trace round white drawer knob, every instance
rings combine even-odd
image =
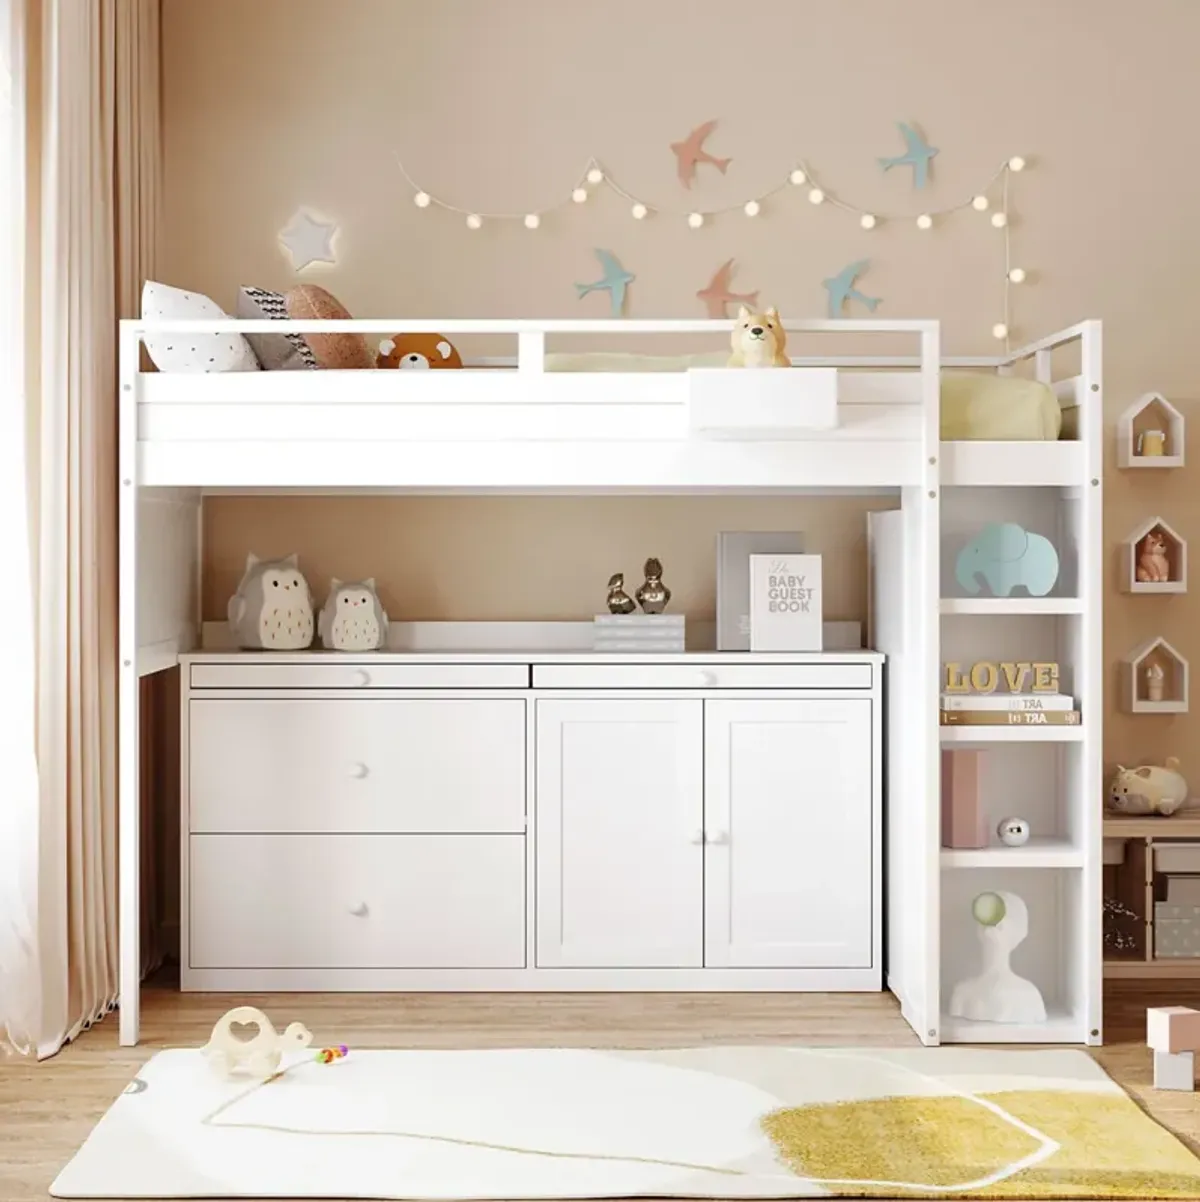
[[[362,763],[355,763],[350,770],[350,774],[353,778],[360,779],[365,778],[368,774],[368,768],[366,764]]]
[[[699,845],[705,843],[705,834],[703,830],[698,829],[691,833],[690,840],[689,840],[692,844]]]
[[[353,916],[360,917],[366,916],[368,912],[368,907],[364,900],[351,907],[350,908],[350,912]]]
[[[355,681],[357,685],[364,686],[370,684],[371,678],[369,673],[366,669],[358,668],[355,673]]]
[[[717,844],[725,844],[728,840],[728,832],[721,830],[715,830],[707,833],[706,839],[708,843]]]
[[[718,683],[716,673],[708,670],[702,670],[700,674],[702,686],[714,686]]]

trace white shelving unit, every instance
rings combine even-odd
[[[1117,464],[1121,469],[1169,469],[1185,466],[1185,419],[1181,411],[1159,392],[1149,392],[1140,397],[1122,413],[1117,424]],[[1142,437],[1148,429],[1158,430],[1166,437],[1162,454],[1146,454]]]
[[[1126,537],[1121,547],[1121,587],[1123,592],[1137,594],[1182,594],[1187,592],[1187,540],[1161,517],[1155,516],[1142,522]],[[1138,579],[1138,563],[1142,541],[1154,531],[1163,536],[1163,550],[1168,566],[1168,579],[1164,581],[1146,581]]]
[[[1187,713],[1189,708],[1189,667],[1187,659],[1163,637],[1159,636],[1146,641],[1129,654],[1122,665],[1122,700],[1125,712],[1146,714]],[[1151,694],[1147,674],[1149,670],[1162,671],[1162,699],[1155,699]]]
[[[940,532],[941,543],[940,660],[965,666],[978,661],[1058,661],[1061,691],[1072,694],[1082,715],[1079,726],[940,726],[939,741],[943,747],[985,747],[980,788],[992,845],[979,849],[939,849],[941,1043],[1100,1043],[1103,958],[1101,932],[1102,665],[1101,630],[1103,542],[1101,533],[1102,423],[1100,327],[1089,322],[1077,342],[1080,374],[1061,381],[1053,373],[1059,347],[1042,348],[1031,356],[1036,377],[1053,386],[1062,400],[1080,404],[1079,436],[1068,457],[1043,462],[1041,456],[1066,444],[1041,444],[1012,475],[983,469],[973,481],[959,470],[950,486],[943,474]],[[988,890],[1007,890],[1022,896],[1029,910],[1029,934],[1013,955],[1013,969],[1039,986],[1047,1006],[1047,1021],[1031,1025],[971,1022],[947,1013],[954,983],[978,970],[980,963],[971,900]],[[955,557],[962,544],[987,522],[1012,521],[1051,539],[1060,555],[1060,575],[1049,596],[962,597],[954,573]],[[1007,848],[994,832],[1001,817],[1019,816],[1029,820],[1034,835],[1023,847]]]

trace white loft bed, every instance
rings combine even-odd
[[[724,346],[731,323],[716,321],[399,321],[123,321],[120,362],[120,795],[121,1041],[136,1043],[139,1023],[138,677],[168,668],[199,644],[199,509],[205,494],[277,492],[893,493],[901,505],[872,522],[871,644],[887,656],[887,982],[920,1038],[1099,1043],[1101,1020],[1100,886],[1101,590],[1101,335],[1099,322],[1084,322],[1004,356],[942,360],[937,321],[787,321],[795,345],[807,335],[905,336],[917,345],[910,356],[793,357],[794,367],[836,371],[836,426],[819,430],[763,418],[754,393],[763,372],[726,372],[730,417],[721,428],[696,429],[690,372],[547,372],[546,336],[707,335]],[[998,621],[1000,643],[1012,642],[1010,622],[1037,622],[1034,635],[1059,656],[1085,720],[1062,737],[1076,744],[1054,778],[1067,800],[1047,800],[1058,835],[1020,855],[959,857],[940,849],[940,746],[963,740],[1044,743],[1047,731],[999,729],[989,736],[938,728],[937,712],[943,636],[959,655],[970,616]],[[391,330],[516,337],[516,360],[463,371],[295,371],[192,374],[141,371],[142,338],[152,333],[384,332]],[[941,916],[943,888],[960,908],[978,879],[979,888],[1026,887],[1045,894],[1059,927],[1029,939],[1053,1000],[1048,1023],[1007,1033],[945,1019],[942,1004],[965,948]],[[942,540],[972,518],[980,524],[1014,485],[1023,491],[1017,514],[1046,503],[1061,504],[1060,529],[1071,548],[1072,594],[1061,598],[943,599]],[[944,442],[940,439],[940,376],[945,367],[1017,375],[1026,367],[1078,416],[1076,436],[1052,441]]]

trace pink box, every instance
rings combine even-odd
[[[1200,1050],[1200,1011],[1184,1006],[1147,1008],[1147,1044],[1156,1051],[1170,1053]]]
[[[966,849],[986,848],[990,841],[982,802],[981,779],[983,749],[943,749],[941,776],[941,814],[942,846],[947,848]]]

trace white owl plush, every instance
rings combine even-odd
[[[330,592],[319,616],[319,634],[322,645],[328,648],[343,651],[367,651],[380,649],[386,645],[389,620],[378,599],[374,578],[355,583],[345,583],[333,577],[330,584]]]
[[[237,590],[228,602],[228,622],[239,647],[250,649],[301,650],[311,646],[314,633],[314,618],[311,592],[305,578],[298,568],[298,557],[294,554],[280,560],[262,560],[250,552],[246,568]]]

